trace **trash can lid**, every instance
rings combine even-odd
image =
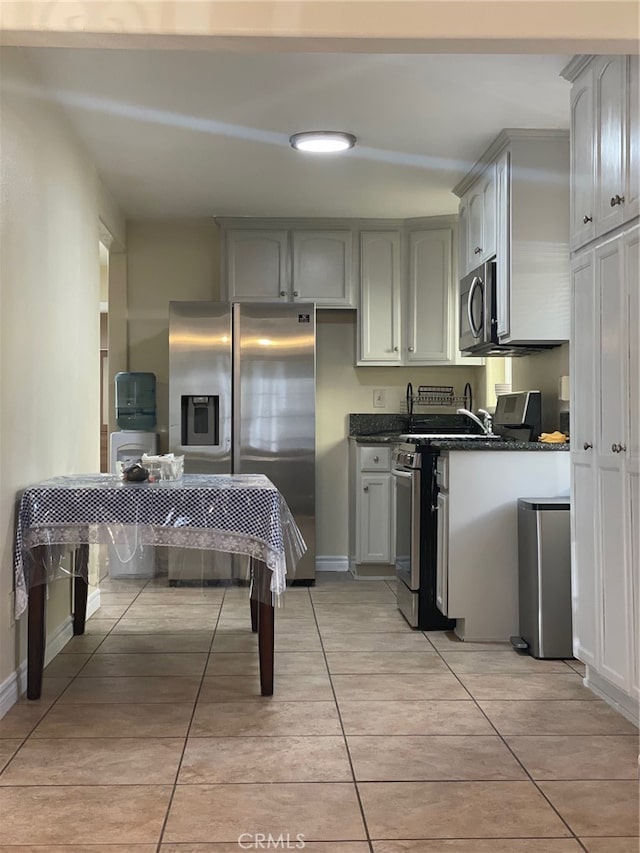
[[[570,510],[570,496],[558,496],[555,497],[518,498],[518,507],[535,511],[542,510]]]

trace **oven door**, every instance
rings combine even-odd
[[[396,512],[396,575],[412,592],[418,592],[420,585],[420,487],[421,473],[419,469],[411,470],[403,470],[395,469],[391,472],[395,482]]]

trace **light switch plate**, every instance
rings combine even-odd
[[[375,407],[382,408],[386,407],[385,389],[374,389],[373,398],[373,406]]]

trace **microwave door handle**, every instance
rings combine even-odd
[[[469,327],[474,338],[478,339],[481,334],[481,329],[477,328],[473,319],[472,304],[473,298],[476,288],[482,286],[482,281],[479,276],[475,276],[469,290],[467,304],[467,312]]]

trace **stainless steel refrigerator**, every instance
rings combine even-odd
[[[289,505],[309,549],[295,570],[295,582],[311,583],[315,577],[315,305],[311,303],[273,304],[261,303],[171,302],[169,332],[170,360],[169,404],[169,443],[171,452],[184,454],[186,473],[264,473],[276,485]],[[207,560],[222,560],[198,551],[191,558],[194,577],[222,577],[226,571],[205,564]],[[184,568],[188,555],[181,555],[182,577],[190,570]],[[173,558],[169,557],[170,578]]]

